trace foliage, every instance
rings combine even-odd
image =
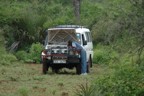
[[[23,51],[19,51],[15,54],[18,59],[23,61],[26,62],[30,62],[33,63],[31,62],[36,63],[40,63],[41,61],[41,52],[43,49],[43,45],[39,43],[33,43],[30,48],[29,51],[30,52]]]
[[[2,34],[4,33],[2,32],[4,31],[0,30],[0,56],[1,60],[0,61],[0,65],[9,65],[17,61],[17,58],[15,56],[11,54],[6,52],[4,45],[4,38]]]
[[[7,0],[4,2],[4,0],[0,1],[1,4],[0,9],[1,18],[0,22],[1,26],[5,29],[5,33],[7,44],[7,46],[11,46],[12,43],[16,41],[20,41],[19,47],[20,49],[24,47],[30,46],[33,42],[41,42],[44,38],[44,33],[43,33],[47,28],[62,24],[76,24],[75,20],[72,5],[72,1],[70,2],[62,0],[58,1],[58,0],[49,1],[45,0],[34,0],[36,1],[26,0],[23,1],[19,0],[14,0],[10,2]],[[121,0],[116,0],[118,1],[112,0],[101,0],[103,1],[95,0],[97,1],[91,0],[84,0],[82,1],[81,2],[81,10],[80,8],[81,13],[80,20],[81,18],[80,24],[88,27],[92,30],[93,38],[94,42],[97,43],[101,42],[105,44],[109,44],[118,40],[118,38],[122,39],[126,32],[127,34],[136,38],[139,38],[138,42],[142,42],[143,30],[143,22],[142,22],[144,18],[143,5],[143,1],[139,0],[127,0],[129,1]]]
[[[6,2],[0,1],[1,4],[0,9],[1,18],[0,23],[5,32],[5,36],[7,41],[7,45],[9,48],[13,42],[18,41],[20,42],[19,46],[19,49],[26,49],[23,47],[26,47],[30,45],[34,42],[43,42],[41,41],[45,38],[44,35],[44,31],[49,27],[51,27],[55,25],[64,24],[68,24],[72,23],[72,10],[73,9],[68,6],[64,7],[63,6],[64,1],[62,1],[58,3],[55,2],[35,0],[34,2],[28,1],[30,0],[22,1],[17,1],[19,0],[8,2],[8,0]],[[8,7],[3,7],[6,6]],[[69,19],[70,17],[71,19]]]
[[[15,56],[16,56],[18,60],[21,60],[25,62],[33,61],[28,57],[30,57],[28,53],[24,51],[19,51],[17,52],[16,52]]]
[[[43,49],[44,49],[42,44],[38,43],[33,43],[35,44],[31,44],[33,45],[31,46],[29,54],[31,59],[36,63],[40,63],[41,59],[41,53]]]
[[[113,62],[119,58],[119,56],[118,52],[117,52],[113,50],[112,50],[110,46],[104,46],[103,44],[103,46],[99,44],[99,45],[96,46],[94,52],[93,63],[98,64],[111,64],[109,63]]]
[[[143,65],[144,61],[144,26],[144,0],[81,0],[80,19],[80,25],[84,25],[91,29],[94,43],[95,45],[94,63],[101,64],[105,64],[114,70],[113,72],[96,80],[95,92],[96,92],[95,96],[100,95],[128,96],[132,95],[136,96],[142,93],[144,89],[143,86],[143,74],[142,70],[144,69]],[[72,1],[70,2],[67,0],[34,0],[36,1],[30,0],[1,0],[0,3],[0,49],[0,57],[1,59],[0,64],[7,65],[5,64],[10,64],[16,60],[15,56],[9,53],[7,53],[5,47],[8,49],[15,42],[20,42],[18,45],[18,51],[16,55],[19,60],[23,60],[25,62],[29,61],[38,62],[40,61],[40,53],[43,48],[40,43],[35,42],[42,42],[45,37],[44,31],[48,28],[56,25],[67,24],[76,24],[73,12]],[[85,87],[81,86],[82,90],[80,90],[80,94],[82,93],[89,92],[89,88],[85,89]]]
[[[95,86],[98,89],[96,89],[98,93],[104,96],[110,95],[119,96],[119,95],[124,96],[142,96],[138,94],[142,94],[143,92],[144,87],[143,86],[143,80],[144,76],[142,70],[139,70],[139,67],[131,64],[119,64],[119,70],[117,67],[117,70],[116,70],[111,74],[101,78],[100,79],[96,81]]]
[[[104,64],[108,63],[108,62],[110,59],[110,55],[108,51],[107,52],[107,48],[106,50],[104,49],[98,49],[94,51],[94,55],[93,62],[96,64]]]
[[[3,65],[8,65],[12,64],[17,61],[17,59],[14,55],[6,53],[7,54],[2,54],[0,57],[1,59],[0,64]]]
[[[143,96],[144,92],[144,81],[143,83],[144,77],[143,70],[144,66],[140,66],[134,62],[136,58],[129,56],[129,54],[125,54],[120,60],[122,60],[116,63],[118,64],[112,64],[108,67],[112,69],[112,71],[111,72],[104,75],[103,75],[95,80],[96,81],[92,83],[94,84],[90,86],[84,91],[79,91],[79,93],[84,94],[86,93],[84,92],[88,92],[86,96]],[[93,90],[90,92],[89,93],[89,88],[93,88],[95,90]],[[83,96],[81,95],[76,95],[79,96]]]

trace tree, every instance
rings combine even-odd
[[[76,19],[77,23],[80,23],[80,4],[81,0],[73,0],[74,12]]]

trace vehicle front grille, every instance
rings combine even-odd
[[[68,53],[67,49],[52,49],[51,52],[53,54],[67,54]]]
[[[66,58],[68,57],[63,54],[53,54],[52,57],[52,59],[68,59]]]

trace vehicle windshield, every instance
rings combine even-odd
[[[81,37],[80,33],[77,33],[77,39],[80,44],[81,44]]]

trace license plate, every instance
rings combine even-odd
[[[66,63],[66,60],[54,60],[53,63]]]

